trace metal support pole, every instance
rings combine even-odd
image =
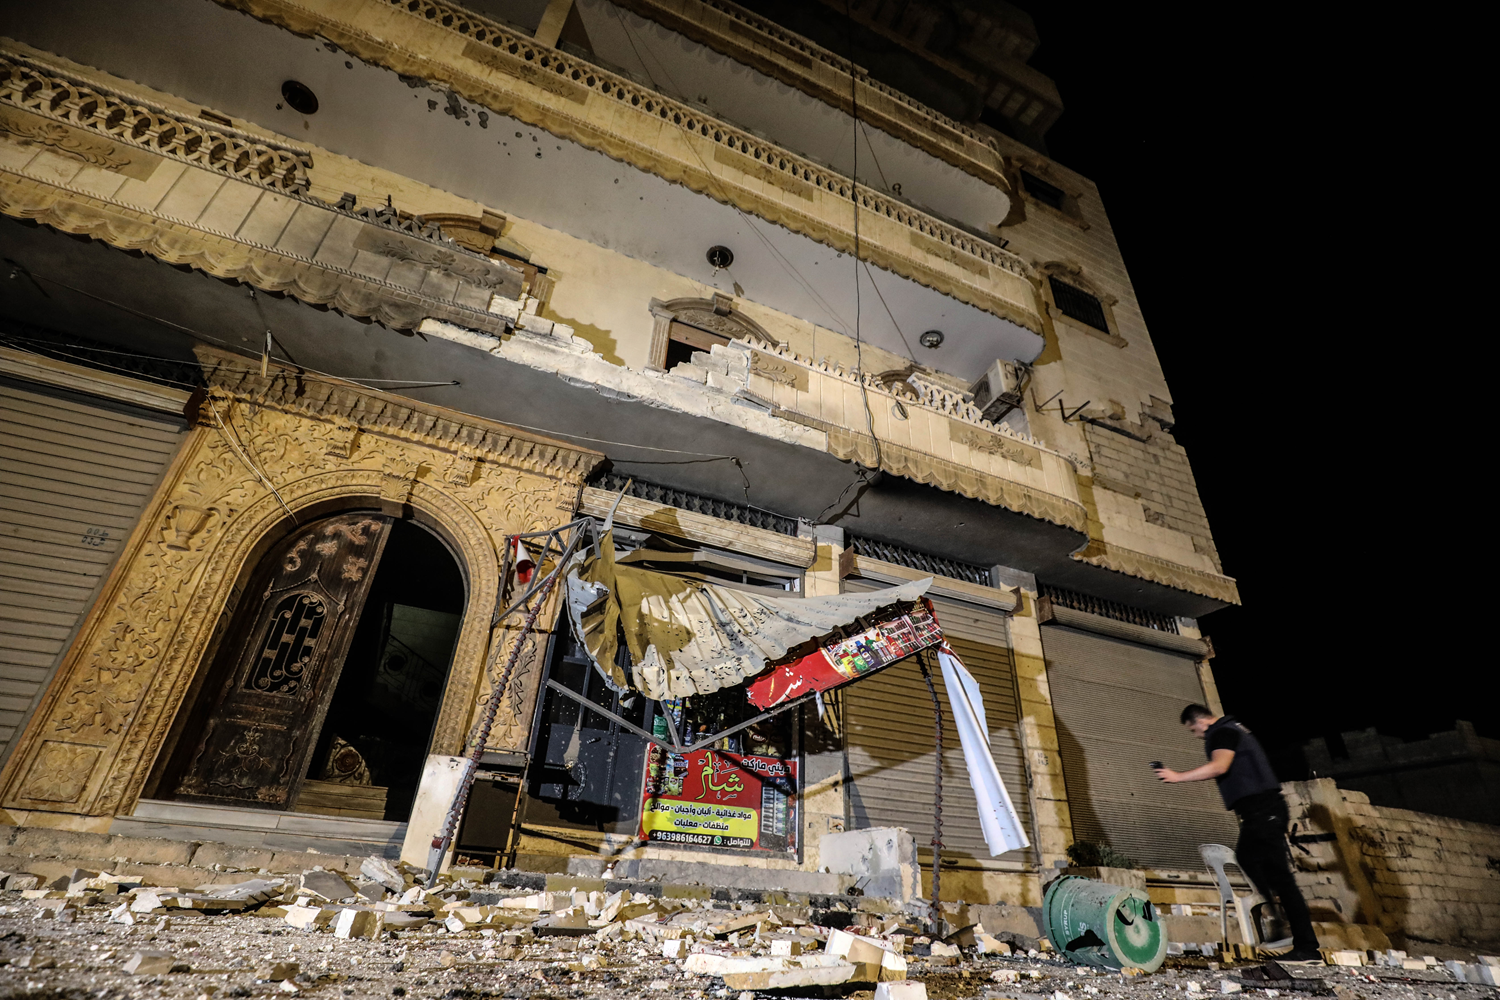
[[[428,887],[435,885],[443,860],[456,834],[456,829],[470,793],[501,700],[505,695],[512,672],[524,648],[528,643],[534,631],[537,619],[558,579],[564,571],[564,559],[571,550],[570,545],[551,573],[537,590],[535,603],[526,616],[503,670],[494,684],[457,793],[445,819],[442,829],[432,840],[429,855]]]
[[[934,796],[934,828],[931,843],[933,849],[931,909],[930,914],[931,931],[934,936],[942,935],[942,920],[940,904],[940,885],[942,844],[943,720],[941,706],[925,656],[919,655],[918,660],[924,680],[931,696],[935,718],[935,744],[936,754]]]

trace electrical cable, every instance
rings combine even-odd
[[[867,420],[867,429],[875,448],[875,469],[879,471],[884,463],[879,438],[875,431],[863,366],[862,351],[860,267],[861,268],[859,219],[860,211],[858,188],[858,147],[860,123],[858,117],[857,78],[853,72],[854,59],[853,21],[848,0],[845,1],[851,84],[851,112],[853,120],[853,168],[851,174],[851,198],[853,205],[854,267],[856,364],[856,374]]]
[[[906,348],[908,357],[914,364],[918,363],[903,330],[893,314],[878,286],[867,262],[865,262],[864,267],[879,300],[892,324]]]
[[[291,518],[294,524],[299,523],[295,514],[287,504],[275,486],[253,462],[242,448],[235,433],[229,429],[216,407],[212,397],[208,395],[207,400],[226,439],[251,472],[268,488]]]

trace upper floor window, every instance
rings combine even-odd
[[[1043,203],[1059,210],[1064,210],[1066,197],[1063,190],[1037,177],[1028,171],[1022,170],[1021,175],[1025,191],[1035,200]]]
[[[1103,305],[1099,298],[1081,289],[1060,280],[1055,276],[1049,276],[1049,282],[1055,303],[1064,315],[1105,333],[1111,333]]]

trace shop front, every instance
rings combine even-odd
[[[260,368],[238,356],[201,351],[205,387],[186,402],[187,430],[125,540],[118,558],[17,742],[3,775],[4,807],[14,821],[104,832],[120,818],[213,816],[237,829],[276,830],[275,814],[313,814],[394,826],[406,820],[427,753],[460,753],[491,690],[485,666],[514,643],[514,633],[490,621],[501,591],[500,568],[508,536],[559,524],[600,455],[465,415],[306,373]],[[499,751],[525,752],[544,665],[540,653],[522,651],[489,742]]]

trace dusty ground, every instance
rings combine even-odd
[[[483,998],[607,998],[676,997],[751,1000],[754,996],[871,998],[870,984],[751,994],[727,988],[722,978],[688,973],[661,955],[661,944],[587,936],[545,937],[517,945],[517,935],[495,928],[450,930],[437,919],[417,928],[381,931],[376,939],[338,938],[327,928],[304,931],[288,925],[275,907],[289,900],[270,899],[254,912],[207,914],[191,909],[133,915],[133,926],[118,922],[125,895],[75,899],[59,920],[52,909],[63,901],[24,898],[18,891],[0,892],[0,998],[161,998],[287,997],[302,993],[321,998],[400,997],[416,1000]],[[975,997],[987,1000],[1183,1000],[1221,992],[1221,981],[1244,970],[1214,967],[1200,956],[1173,960],[1157,974],[1130,977],[1038,957],[963,954],[960,958],[930,959],[908,954],[909,978],[925,982],[930,999]],[[1441,966],[1421,971],[1378,968],[1297,970],[1297,975],[1322,977],[1320,994],[1342,1000],[1459,1000],[1495,997],[1496,988],[1459,983]],[[701,939],[693,948],[743,953],[768,951],[747,937],[743,939]],[[167,953],[158,971],[132,975],[124,966],[141,951]],[[691,903],[711,920],[735,916],[729,904]],[[1246,988],[1246,999],[1278,995],[1288,1000],[1305,992]],[[293,979],[269,979],[272,964],[297,963]]]

